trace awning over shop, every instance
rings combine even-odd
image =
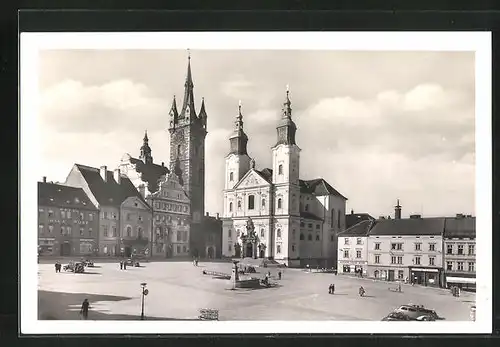
[[[469,284],[474,284],[476,283],[476,279],[474,278],[456,277],[446,277],[446,281],[449,283]]]
[[[439,270],[438,269],[428,268],[412,268],[411,271],[418,272],[439,272]]]

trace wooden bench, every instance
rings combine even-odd
[[[200,313],[199,318],[201,320],[214,320],[218,321],[219,319],[219,311],[216,309],[200,309]]]

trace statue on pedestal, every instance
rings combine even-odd
[[[255,229],[254,224],[251,218],[249,216],[246,223],[247,237],[250,238],[254,238],[255,236]]]

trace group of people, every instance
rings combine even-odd
[[[193,265],[197,267],[198,265],[199,259],[198,258],[194,258],[193,261]]]
[[[57,273],[59,272],[60,274],[62,266],[60,262],[58,260],[55,264],[55,272]]]
[[[450,289],[453,296],[456,297],[460,297],[460,293],[461,291],[460,287],[456,286],[452,286]]]
[[[361,285],[357,293],[362,297],[365,296],[365,290]],[[334,284],[330,284],[329,287],[329,294],[334,294],[335,292],[335,286]]]
[[[127,266],[127,262],[123,260],[121,260],[120,263],[120,270],[126,270]]]

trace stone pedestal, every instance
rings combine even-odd
[[[238,265],[236,264],[240,263],[238,261],[234,260],[232,269],[231,278],[232,289],[234,290],[236,287],[238,280],[239,282]]]

